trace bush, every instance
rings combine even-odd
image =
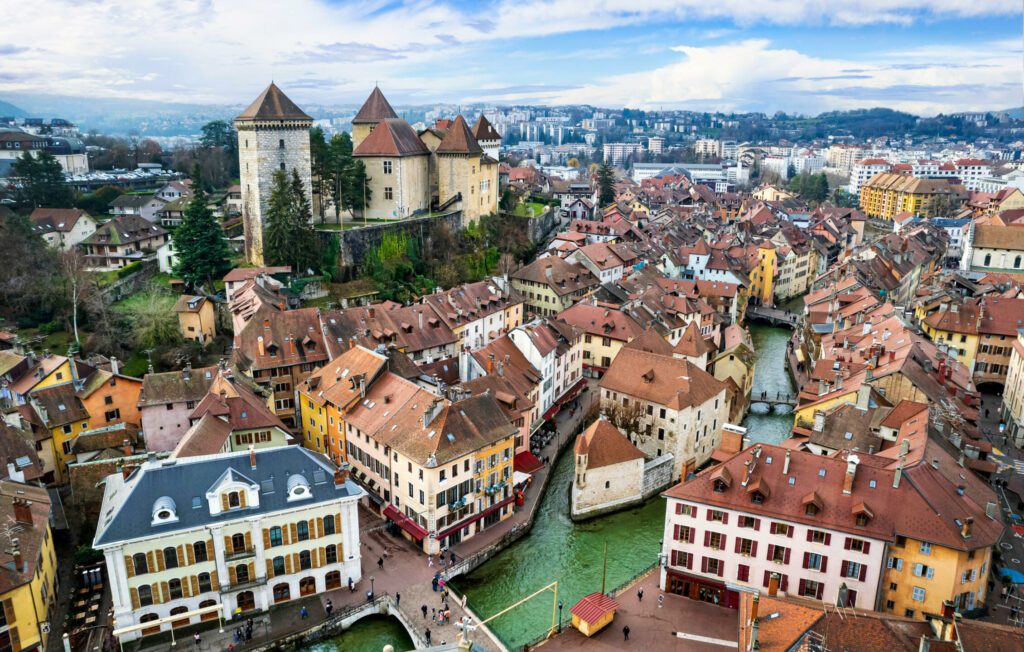
[[[132,275],[137,272],[140,264],[139,262],[133,262],[128,265],[117,270],[116,274],[117,278],[122,279]]]
[[[81,565],[85,566],[94,564],[103,561],[104,557],[103,553],[90,547],[87,545],[80,545],[75,552],[74,557],[74,561],[76,565]]]
[[[55,320],[49,322],[43,323],[39,325],[39,332],[46,335],[49,335],[64,331],[64,324],[59,320]]]

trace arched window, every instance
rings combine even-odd
[[[272,564],[273,566],[273,572],[274,576],[278,576],[286,573],[285,561],[283,556],[278,556],[273,558]]]
[[[141,606],[148,606],[153,604],[152,590],[150,585],[140,585],[138,588],[139,601]]]
[[[606,481],[605,484],[605,489],[609,489],[610,487],[610,481]]]
[[[187,606],[182,605],[171,609],[169,613],[170,616],[184,614],[190,610]],[[190,625],[190,618],[186,617],[172,622],[172,627],[182,627]]]
[[[289,584],[285,583],[274,585],[273,590],[273,598],[275,603],[286,601],[290,599],[290,589]]]
[[[325,589],[328,590],[336,589],[341,587],[341,580],[340,571],[330,571],[325,576]]]
[[[270,544],[271,547],[274,547],[282,545],[282,530],[279,526],[275,526],[270,528],[269,532]]]
[[[255,609],[255,603],[253,591],[243,591],[238,594],[237,599],[237,606],[242,611],[247,611]]]
[[[326,564],[332,564],[337,563],[337,546],[332,544],[333,545],[328,545],[325,549],[325,558]]]
[[[232,551],[236,553],[240,552],[245,550],[245,538],[243,533],[237,533],[231,536],[232,546]]]
[[[195,561],[197,563],[208,561],[207,549],[205,541],[200,541],[193,544],[193,549]]]
[[[132,557],[134,569],[134,574],[137,575],[145,574],[149,572],[147,558],[145,553],[137,553]]]
[[[200,616],[200,621],[214,620],[218,619],[218,611],[211,611]],[[215,606],[217,604],[216,600],[208,599],[200,602],[198,607],[202,608]]]
[[[140,623],[144,623],[154,621],[159,619],[159,616],[155,613],[148,613],[140,616]],[[142,629],[142,635],[151,635],[159,632],[161,628],[158,625],[153,627]]]
[[[238,492],[230,492],[228,495],[228,502],[229,508],[235,508],[240,506],[240,497]]]
[[[332,535],[336,533],[334,516],[328,516],[323,519],[323,531],[324,535]]]
[[[241,584],[246,583],[250,581],[248,565],[244,564],[236,566],[236,583]]]
[[[299,554],[299,566],[300,570],[308,569],[312,567],[311,560],[311,556],[310,551],[301,551]]]
[[[178,568],[178,561],[176,548],[172,547],[167,547],[163,549],[164,565],[168,569]]]
[[[201,593],[208,592],[212,591],[211,574],[205,572],[201,573],[197,576],[199,592]]]
[[[169,594],[171,599],[179,599],[183,598],[182,584],[180,579],[174,578],[176,579],[171,579],[168,583]]]
[[[303,596],[312,595],[316,593],[316,589],[315,578],[311,577],[306,577],[301,579],[299,583],[300,593]]]
[[[991,254],[986,254],[984,258],[984,260],[983,265],[987,267],[988,266],[990,266],[991,262]]]
[[[299,541],[304,541],[309,539],[309,535],[308,524],[306,521],[299,521],[297,524],[297,537]]]
[[[281,162],[280,165],[280,170],[282,171],[286,171],[286,166],[285,162]]]

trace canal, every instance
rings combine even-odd
[[[558,579],[559,599],[564,604],[563,619],[569,618],[568,609],[585,594],[601,590],[602,560],[607,543],[606,591],[618,587],[657,563],[663,531],[664,506],[660,498],[654,498],[639,507],[581,523],[573,523],[568,516],[568,493],[573,474],[573,456],[563,454],[556,462],[550,482],[530,534],[471,573],[453,580],[454,589],[467,595],[470,607],[484,619]],[[791,330],[757,324],[748,326],[758,359],[753,389],[756,396],[760,391],[791,393],[795,391],[784,363]],[[390,643],[396,651],[412,649],[411,641],[400,623],[392,617],[376,617],[359,621],[341,636],[307,649],[311,652],[377,652]],[[552,624],[553,596],[547,592],[488,624],[510,649],[515,650],[536,639]],[[752,441],[777,443],[789,435],[793,417],[785,407],[750,413],[743,422]]]

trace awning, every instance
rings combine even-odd
[[[560,406],[557,402],[556,404],[551,406],[543,415],[541,421],[547,421],[553,418],[560,408]]]
[[[543,467],[543,463],[530,451],[525,451],[514,455],[513,465],[514,471],[519,471],[525,473],[532,473]]]
[[[450,534],[476,522],[497,511],[501,508],[513,501],[514,497],[509,497],[494,505],[451,527],[441,532],[437,535],[437,539],[442,539],[446,537]]]
[[[565,392],[561,397],[556,400],[556,404],[562,405],[574,399],[582,388],[586,386],[588,380],[584,379],[580,379],[578,383]]]
[[[385,507],[383,514],[389,519],[395,523],[403,530],[412,536],[415,540],[423,540],[428,534],[427,530],[400,512],[392,505],[390,504]]]
[[[513,486],[517,487],[527,481],[531,477],[530,474],[518,471],[514,471],[513,476]]]

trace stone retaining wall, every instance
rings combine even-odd
[[[342,231],[326,230],[317,230],[323,244],[329,244],[336,235],[339,241],[339,267],[359,267],[370,250],[379,246],[386,234],[401,234],[413,239],[422,247],[436,221],[441,220],[447,223],[453,233],[462,229],[462,214],[460,210],[445,215],[414,218],[386,223],[369,224],[366,226]]]

